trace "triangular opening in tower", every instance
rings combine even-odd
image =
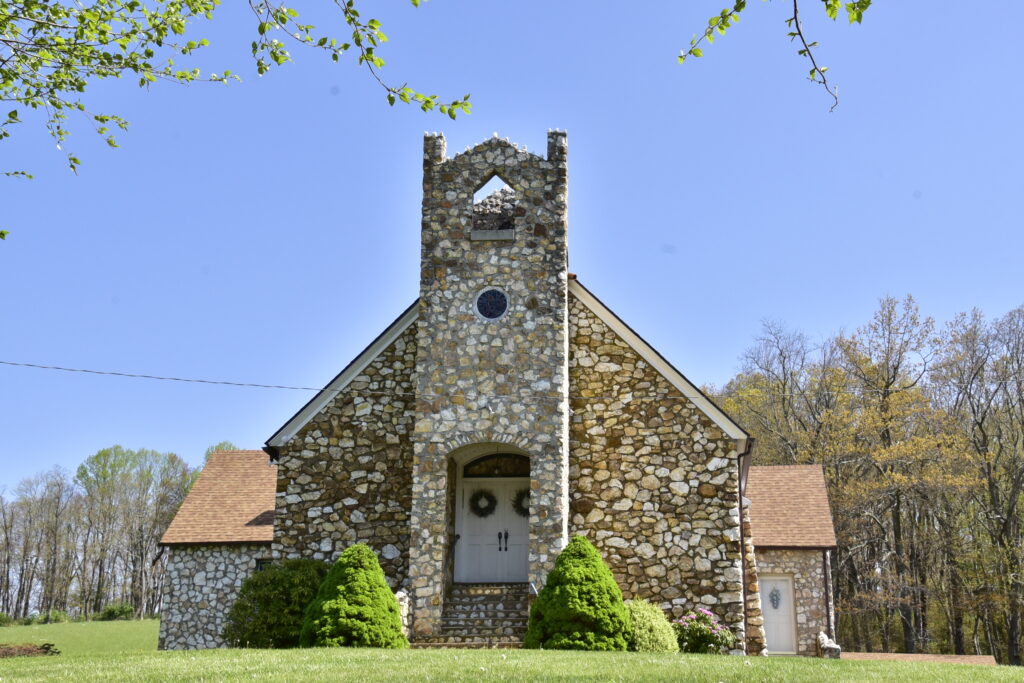
[[[519,196],[499,175],[495,175],[474,193],[473,218],[473,231],[482,231],[513,230],[515,207]]]

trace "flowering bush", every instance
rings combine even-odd
[[[719,622],[713,613],[703,608],[698,608],[697,612],[690,612],[672,622],[676,635],[680,651],[687,653],[702,653],[719,654],[722,650],[731,646],[734,641],[734,637],[730,630]]]

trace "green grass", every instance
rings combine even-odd
[[[677,680],[706,682],[727,681],[926,681],[930,683],[970,681],[1024,681],[1024,672],[1016,668],[922,663],[830,660],[799,658],[750,658],[719,656],[495,650],[482,651],[335,649],[281,650],[213,650],[174,652],[155,652],[157,622],[141,622],[105,622],[0,628],[0,642],[53,642],[66,653],[59,656],[0,660],[0,680],[137,681],[174,680],[197,681],[272,681],[335,680],[403,682],[407,680],[575,680],[620,681]]]
[[[159,620],[150,619],[139,621],[123,621],[45,624],[25,626],[10,626],[0,628],[0,643],[54,643],[63,655],[105,654],[155,651],[157,647]]]

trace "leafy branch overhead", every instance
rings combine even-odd
[[[800,17],[799,0],[792,0],[792,15],[784,21],[789,29],[787,36],[792,41],[799,41],[800,47],[797,51],[799,55],[808,59],[811,65],[808,75],[809,80],[822,86],[833,99],[832,110],[838,105],[838,89],[826,79],[827,66],[819,66],[813,51],[818,45],[817,41],[808,42],[805,36]],[[713,44],[716,34],[725,35],[727,29],[738,21],[747,4],[746,0],[736,0],[733,6],[725,8],[718,14],[709,18],[707,27],[698,35],[693,36],[688,49],[681,50],[677,60],[681,65],[690,57],[703,58],[702,43]],[[864,12],[872,5],[872,0],[858,0],[844,3],[840,0],[821,0],[827,16],[834,21],[844,10],[850,23],[861,23]]]
[[[257,28],[258,37],[251,46],[258,73],[262,75],[275,65],[280,65],[292,59],[283,42],[274,36],[283,35],[300,44],[320,49],[328,53],[334,62],[338,62],[343,54],[354,49],[358,52],[358,64],[365,66],[374,78],[387,93],[387,102],[393,106],[397,100],[407,103],[415,102],[425,113],[435,109],[455,120],[458,112],[470,113],[470,94],[446,103],[440,101],[439,95],[425,95],[404,84],[398,86],[384,82],[378,70],[386,64],[377,52],[377,48],[388,39],[377,19],[363,20],[353,0],[332,0],[351,31],[350,40],[345,41],[326,35],[318,35],[315,26],[301,22],[295,9],[265,1],[249,0],[250,6],[259,21]],[[416,8],[421,4],[421,0],[410,0]]]
[[[129,124],[117,114],[92,111],[82,97],[92,80],[131,75],[142,88],[161,80],[185,84],[197,81],[224,82],[238,77],[229,70],[205,73],[199,67],[178,65],[176,59],[192,57],[194,52],[210,44],[206,38],[185,37],[190,25],[198,19],[212,19],[220,0],[101,0],[62,2],[51,0],[0,0],[0,101],[16,106],[0,122],[0,140],[11,136],[11,126],[21,122],[19,107],[43,112],[47,129],[61,150],[70,134],[69,114],[79,113],[110,146],[117,147],[115,133]],[[394,85],[384,82],[378,73],[384,62],[376,50],[387,39],[377,19],[363,20],[353,1],[333,0],[351,36],[346,40],[315,33],[315,26],[301,23],[295,8],[250,0],[250,6],[258,19],[252,52],[259,75],[292,59],[282,39],[322,49],[335,61],[352,48],[358,53],[358,64],[365,66],[385,90],[389,101],[416,102],[424,111],[437,110],[455,119],[457,112],[470,112],[469,95],[443,103],[437,95],[426,95],[404,84]],[[72,152],[67,152],[68,167],[75,171],[81,162]],[[410,0],[417,7],[421,0]]]

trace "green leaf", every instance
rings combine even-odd
[[[694,56],[699,58],[703,56],[702,50],[700,48],[696,47],[690,50],[690,54]]]

